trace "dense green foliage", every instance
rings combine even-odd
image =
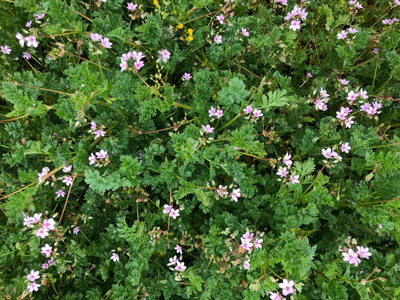
[[[274,299],[285,296],[289,299],[397,299],[400,295],[400,129],[400,33],[400,1],[375,0],[358,2],[340,0],[286,1],[161,0],[127,3],[120,0],[97,1],[53,0],[13,0],[0,3],[0,82],[0,299]],[[353,249],[359,262],[346,259]],[[294,283],[293,287],[282,288],[284,279]],[[286,19],[296,4],[302,7]]]

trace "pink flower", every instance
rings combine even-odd
[[[348,85],[349,81],[345,79],[340,79],[340,83],[344,85]]]
[[[114,262],[119,261],[119,255],[117,253],[113,253],[110,259],[114,261]]]
[[[350,264],[354,264],[356,268],[361,261],[358,257],[358,254],[356,253],[351,249],[349,249],[348,252],[342,252],[343,258],[344,261],[348,261]]]
[[[289,168],[291,167],[292,163],[291,159],[290,161],[291,155],[289,153],[285,153],[287,154],[283,157],[283,161],[285,165]]]
[[[232,201],[233,199],[236,202],[238,202],[238,198],[241,196],[240,189],[234,189],[231,194]]]
[[[283,167],[285,168],[279,167],[278,172],[276,174],[282,177],[284,177],[289,174],[289,170],[288,172],[286,167]]]
[[[136,4],[131,3],[127,3],[127,9],[132,11],[136,9],[138,5]]]
[[[43,263],[41,267],[42,269],[46,269],[50,266],[46,263],[45,263],[44,264]]]
[[[170,263],[167,264],[167,266],[176,265],[179,261],[176,256],[176,254],[173,258],[169,258]]]
[[[169,213],[170,214],[168,215],[174,219],[179,216],[179,209],[176,209],[176,210],[172,208],[171,209]]]
[[[242,244],[240,246],[247,251],[251,251],[252,246],[253,248],[253,242],[252,244],[250,239],[243,238],[242,236],[241,241]]]
[[[280,300],[283,298],[277,293],[269,292],[270,296],[270,300]]]
[[[223,24],[223,21],[225,18],[223,14],[219,15],[216,17],[217,19],[220,23],[221,24]]]
[[[311,73],[308,73],[307,76],[311,78],[312,77],[313,77]]]
[[[349,150],[352,148],[350,147],[348,142],[345,143],[344,142],[341,146],[341,151],[347,153],[349,153]]]
[[[105,136],[105,134],[106,132],[100,129],[94,132],[95,136],[95,139],[99,138],[101,136]]]
[[[72,185],[73,180],[71,176],[65,176],[62,181],[64,183],[68,186]]]
[[[172,204],[171,206],[167,204],[165,204],[164,207],[163,213],[168,214],[169,214],[172,208]]]
[[[346,31],[342,30],[342,32],[337,34],[337,39],[345,39],[346,38],[348,33]]]
[[[360,89],[360,97],[364,99],[368,99],[369,98],[367,94],[367,91],[365,91],[362,89]]]
[[[57,198],[64,197],[65,196],[65,192],[64,191],[60,189],[61,190],[59,190],[55,192],[57,196]]]
[[[66,173],[71,171],[72,167],[72,165],[68,165],[70,166],[64,166],[63,168],[63,172]]]
[[[94,42],[99,41],[102,37],[103,36],[97,33],[90,33],[90,37]]]
[[[44,219],[43,222],[43,229],[48,230],[54,230],[55,228],[55,222],[53,218],[49,218],[51,219]]]
[[[128,64],[127,63],[125,60],[122,60],[120,64],[121,69],[121,73],[122,72],[127,69]]]
[[[263,115],[263,113],[262,115],[261,110],[255,109],[253,110],[253,114],[256,118],[264,116]]]
[[[291,26],[290,24],[289,29],[293,29],[291,30],[295,31],[297,30],[300,29],[300,25],[301,21],[297,20],[292,20],[291,22]]]
[[[223,110],[218,109],[216,113],[217,118],[220,119],[223,115]]]
[[[27,275],[27,279],[32,282],[40,278],[39,271],[37,271],[31,270],[30,274]]]
[[[352,121],[352,118],[355,118],[352,116],[348,118],[345,120],[345,127],[347,128],[351,128],[352,124],[354,124],[354,121]]]
[[[21,46],[22,47],[23,47],[25,42],[25,38],[18,32],[16,35],[17,40],[18,39]]]
[[[250,270],[250,260],[251,259],[247,260],[243,263],[243,266],[244,270]]]
[[[299,183],[299,175],[297,175],[291,174],[290,177],[290,179],[293,185],[294,184]]]
[[[193,76],[189,73],[184,73],[183,77],[182,75],[183,80],[190,80],[192,77]]]
[[[10,48],[6,45],[4,46],[0,46],[1,50],[4,54],[10,54],[11,50],[11,48]]]
[[[315,104],[315,108],[318,112],[318,110],[326,111],[328,109],[326,104],[324,100],[317,100],[313,103]]]
[[[39,228],[36,233],[37,238],[38,237],[41,237],[43,239],[48,236],[49,236],[49,231],[47,229],[43,228]]]
[[[323,90],[321,86],[320,93],[321,97],[324,98],[329,98],[329,95],[326,90]]]
[[[251,113],[253,109],[251,105],[249,105],[243,110],[246,114],[250,114]]]
[[[32,223],[38,223],[40,221],[42,214],[43,213],[35,213],[33,217],[32,218],[31,224]]]
[[[214,39],[214,42],[218,44],[221,44],[222,42],[221,36],[220,35],[216,35]]]
[[[104,48],[106,48],[110,49],[112,45],[112,44],[109,40],[108,38],[100,38],[101,43]]]
[[[103,159],[108,157],[107,151],[101,150],[99,151],[101,152],[96,152],[96,155],[97,159]]]
[[[212,107],[208,110],[209,116],[210,117],[215,116],[216,115],[216,111],[214,107]]]
[[[351,101],[355,101],[357,99],[358,95],[356,92],[355,94],[353,90],[349,92],[348,95],[347,100]]]
[[[29,53],[27,52],[23,52],[23,58],[26,58],[24,59],[29,60],[31,57]]]
[[[93,120],[91,123],[91,130],[96,130],[96,124]]]
[[[32,21],[30,21],[26,23],[26,27],[30,28],[29,27],[31,26],[32,22]]]
[[[165,49],[160,52],[162,60],[165,62],[169,59],[170,59],[170,55],[171,53],[166,49]]]
[[[221,184],[217,190],[217,194],[218,193],[220,197],[226,197],[228,195],[227,188],[222,186]]]
[[[42,19],[45,15],[45,13],[41,13],[43,14],[36,15],[36,19],[38,20]]]
[[[258,249],[261,249],[262,247],[261,243],[263,242],[263,239],[258,239],[258,238],[252,243],[254,243],[254,247]]]
[[[207,133],[213,133],[214,129],[214,128],[209,125],[204,126],[203,124],[202,127],[206,134]]]
[[[130,56],[137,61],[139,61],[146,56],[141,52],[139,52],[137,53],[136,51],[132,51],[128,53],[128,56]]]
[[[137,70],[139,70],[144,66],[144,62],[142,61],[135,61],[134,65]]]
[[[45,246],[41,248],[41,252],[43,255],[44,253],[46,257],[50,257],[52,251],[52,247],[50,246],[48,245],[50,244],[45,244]]]
[[[37,46],[38,48],[38,42],[36,40],[35,36],[27,36],[29,37],[25,37],[26,43],[27,41],[27,45],[28,47],[32,46],[36,48]]]
[[[283,295],[286,296],[294,293],[294,288],[293,290],[294,283],[293,281],[289,281],[286,279],[284,279],[282,284],[281,282],[279,285],[279,286],[282,290]]]
[[[322,153],[325,157],[325,158],[329,159],[333,157],[334,155],[333,156],[334,150],[333,152],[331,148],[326,148],[328,149],[322,149]]]
[[[374,102],[372,103],[374,104],[372,104],[375,110],[376,109],[377,110],[383,107],[382,104],[376,101]]]
[[[182,255],[183,254],[182,251],[182,247],[178,245],[175,245],[177,246],[173,249],[175,249],[177,253]]]
[[[359,31],[355,28],[348,28],[348,30],[347,28],[348,32],[354,34],[358,32]]]
[[[38,289],[41,285],[36,283],[32,283],[28,285],[27,288],[30,293],[32,293],[34,291],[38,291]]]
[[[175,269],[177,271],[182,271],[186,270],[186,265],[185,267],[184,262],[180,262],[178,261],[176,266]]]
[[[90,162],[89,165],[91,165],[95,164],[97,160],[93,153],[90,154],[92,155],[88,157],[90,158],[88,158]]]
[[[80,229],[81,228],[77,227],[75,229],[74,227],[73,233],[77,235],[79,233]]]
[[[369,252],[369,248],[365,248],[363,247],[357,246],[357,253],[360,257],[364,258],[369,259],[370,255],[371,256],[373,255]]]
[[[242,238],[245,239],[252,240],[254,236],[254,233],[252,233],[248,231],[247,230],[245,234],[243,234]]]
[[[241,32],[243,36],[249,36],[249,33],[246,28],[241,28]]]

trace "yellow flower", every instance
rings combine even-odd
[[[187,31],[189,35],[192,35],[193,33],[193,31],[190,27]]]
[[[154,5],[158,5],[159,4],[157,0],[153,0]]]
[[[184,28],[183,27],[183,24],[181,23],[178,24],[180,25],[176,26],[180,29]]]
[[[189,37],[188,35],[188,40],[191,41],[193,40],[193,36],[191,34]]]

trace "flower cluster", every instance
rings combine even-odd
[[[32,217],[28,217],[30,216],[25,215],[23,225],[27,227],[27,228],[31,228],[32,226],[30,225],[34,224],[38,224],[39,225],[35,235],[42,238],[43,239],[48,236],[49,236],[49,231],[55,230],[55,222],[53,218],[45,219],[41,223],[41,219],[42,213],[37,213]]]
[[[109,157],[107,151],[101,150],[100,151],[95,153],[96,154],[95,156],[92,152],[91,154],[88,158],[90,162],[89,161],[89,165],[97,164],[96,165],[96,166],[105,165],[109,163]]]
[[[355,28],[348,28],[347,31],[343,30],[339,33],[337,35],[337,39],[345,39],[347,37],[348,33],[354,34],[358,32],[359,31]]]
[[[263,116],[262,112],[260,111],[262,110],[257,109],[252,107],[251,104],[247,106],[246,107],[243,111],[245,114],[248,114],[253,113],[251,114],[255,117],[253,118],[258,118]]]
[[[333,162],[338,162],[342,160],[342,158],[338,153],[334,151],[334,148],[328,148],[326,149],[322,149],[321,151],[323,156],[327,159],[335,158],[334,159],[336,160]]]
[[[168,262],[167,266],[175,266],[174,269],[171,268],[171,270],[182,272],[186,270],[187,267],[185,265],[183,261],[179,261],[182,260],[182,247],[180,245],[176,245],[176,247],[174,248],[178,254],[181,254],[180,256],[180,260],[178,259],[176,255],[172,258],[169,258],[169,264]]]
[[[289,29],[291,29],[294,31],[295,31],[301,28],[300,27],[301,21],[298,19],[301,19],[303,21],[305,21],[308,14],[305,9],[306,8],[303,9],[300,7],[296,5],[295,6],[292,11],[288,13],[286,17],[283,19],[286,21],[293,19],[295,19],[291,21],[291,26],[290,24]]]
[[[361,261],[360,257],[361,258],[369,259],[369,257],[373,255],[369,252],[369,248],[365,248],[360,246],[356,246],[357,250],[356,252],[353,246],[351,248],[350,243],[354,244],[358,244],[357,243],[355,239],[351,240],[351,236],[347,238],[346,242],[349,246],[348,250],[347,248],[342,249],[342,247],[339,247],[339,251],[341,251],[343,256],[343,260],[347,262],[349,262],[349,264],[354,264],[356,268]]]
[[[362,9],[363,7],[358,1],[354,0],[351,0],[347,2],[349,3],[347,4],[351,5],[356,9]]]
[[[36,283],[35,281],[40,278],[39,271],[30,270],[32,271],[26,276],[27,278],[30,282],[27,287],[28,291],[31,293],[34,291],[38,291],[38,289],[41,285]]]
[[[360,111],[363,111],[368,114],[369,118],[370,117],[373,115],[381,113],[381,111],[378,111],[379,109],[383,107],[382,104],[376,101],[371,104],[367,102],[364,104],[360,106]]]
[[[285,167],[279,167],[278,171],[279,172],[275,173],[281,177],[286,177],[289,173],[289,170],[293,163],[291,159],[291,154],[287,153],[286,154],[283,158],[283,163],[287,166]],[[294,172],[290,175],[289,179],[293,185],[294,184],[299,183],[299,175],[295,175],[295,172]],[[277,179],[280,181],[282,179]],[[283,180],[285,181],[286,179],[286,178]]]
[[[355,93],[352,89],[348,94],[347,101],[348,99],[350,104],[354,104],[354,103],[357,99],[359,97],[363,99],[368,99],[367,91],[365,91],[362,89],[360,89],[359,93]]]
[[[120,56],[121,64],[120,62],[121,72],[127,69],[128,65],[127,61],[128,62],[131,59],[135,60],[134,64],[134,68],[135,66],[136,70],[140,70],[144,65],[144,62],[141,60],[146,56],[141,52],[131,51],[127,53],[123,53],[121,57]]]
[[[177,219],[175,218],[179,217],[179,211],[181,210],[177,209],[174,209],[172,205],[165,204],[164,207],[163,213],[167,214],[174,219]]]
[[[350,108],[346,107],[341,107],[340,111],[337,111],[336,114],[337,115],[336,118],[340,121],[342,125],[345,124],[346,128],[351,128],[352,124],[354,124],[354,121],[351,120],[355,117],[352,116],[348,117],[348,114],[352,112],[352,111]]]
[[[381,23],[390,25],[396,22],[399,22],[400,20],[400,19],[396,18],[392,18],[394,19],[385,19],[381,21],[383,22]]]
[[[113,45],[109,40],[108,38],[104,37],[101,35],[97,33],[90,33],[90,38],[95,42],[100,41],[102,46],[105,48],[111,49],[112,44]]]
[[[219,109],[216,110],[215,108],[211,106],[210,110],[208,110],[209,116],[210,117],[216,116],[219,120],[223,115],[223,110]]]
[[[231,200],[238,202],[238,198],[240,198],[242,194],[241,193],[239,188],[237,189],[233,189],[233,190],[229,195],[229,192],[227,191],[227,187],[225,187],[221,185],[219,185],[219,187],[217,190],[218,195],[223,198],[229,197],[227,196],[230,195]]]
[[[97,126],[95,122],[93,120],[91,123],[91,128],[89,132],[93,133],[95,136],[95,140],[99,138],[100,137],[104,137],[106,133],[106,132],[102,130],[103,128],[103,126],[100,126],[100,129],[97,129]]]
[[[28,47],[33,46],[35,48],[39,47],[38,46],[38,42],[36,40],[35,36],[29,36],[25,37],[20,34],[19,31],[16,35],[17,40],[18,39],[21,46],[22,47],[24,47],[25,42]]]

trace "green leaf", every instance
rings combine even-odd
[[[111,190],[115,191],[117,189],[121,187],[130,187],[131,183],[127,180],[121,178],[119,173],[115,172],[109,175],[103,176],[100,175],[99,171],[95,170],[87,170],[85,173],[85,182],[89,185],[91,189],[100,194],[104,194],[105,191]]]

